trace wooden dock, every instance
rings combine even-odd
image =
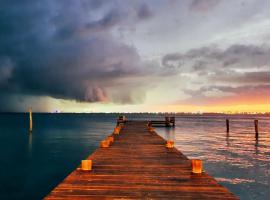
[[[206,173],[196,175],[191,173],[191,161],[179,151],[175,148],[168,150],[165,146],[166,141],[155,132],[149,132],[147,126],[147,122],[133,122],[127,121],[119,135],[114,135],[115,140],[109,148],[100,148],[87,158],[93,161],[93,167],[92,171],[84,171],[77,169],[74,171],[48,195],[45,199],[202,199],[220,199],[233,200],[238,199],[228,190],[217,183],[217,181]]]

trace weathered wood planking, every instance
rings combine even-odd
[[[108,148],[99,148],[89,157],[93,162],[93,170],[90,172],[75,170],[46,197],[46,199],[141,199],[223,199],[230,200],[239,199],[225,188],[218,184],[216,180],[205,173],[201,175],[195,175],[191,174],[191,162],[181,152],[174,148],[170,150],[165,148],[165,140],[154,132],[149,133],[145,122],[127,122],[119,135],[115,137],[115,142]]]

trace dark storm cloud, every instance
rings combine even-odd
[[[130,77],[143,76],[142,70],[145,64],[141,62],[140,58],[135,48],[121,43],[115,40],[111,33],[112,30],[118,26],[130,26],[130,23],[136,24],[137,21],[148,18],[152,15],[148,6],[144,3],[130,4],[127,2],[121,4],[117,1],[84,0],[76,1],[65,0],[59,1],[48,0],[50,1],[33,0],[21,1],[11,0],[7,1],[0,1],[0,94],[10,96],[14,94],[36,96],[50,96],[56,98],[91,102],[112,100],[108,94],[107,88],[117,87],[124,84],[128,87],[129,81],[122,81]],[[120,100],[122,95],[124,100],[135,101],[129,97],[130,90],[119,91],[118,96]],[[130,15],[127,10],[134,10]],[[138,88],[132,86],[135,91]],[[138,84],[139,89],[142,84]]]
[[[105,30],[114,26],[121,22],[123,19],[124,21],[124,16],[116,10],[111,10],[110,12],[105,15],[102,19],[92,22],[88,23],[85,28],[91,30],[91,29],[95,30]]]
[[[8,58],[4,57],[0,57],[0,88],[4,86],[6,86],[6,85],[11,77],[13,69],[13,67],[14,67],[12,62]]]
[[[105,3],[109,1],[105,0],[91,0],[89,1],[84,1],[82,2],[84,6],[88,7],[87,8],[91,7],[89,8],[96,9],[101,7],[105,4],[107,4]]]

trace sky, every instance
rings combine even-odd
[[[104,0],[0,0],[0,112],[26,112],[30,106],[37,112],[52,112],[56,111],[67,112],[270,112],[270,1],[265,0]]]

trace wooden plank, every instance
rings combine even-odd
[[[48,195],[45,199],[225,199],[234,200],[239,199],[221,185],[213,178],[206,173],[199,175],[195,175],[191,174],[191,161],[176,148],[168,149],[165,146],[166,141],[155,132],[149,132],[147,128],[147,122],[131,122],[127,122],[119,135],[114,136],[115,140],[113,144],[108,148],[100,148],[87,158],[93,160],[93,169],[89,172],[78,170],[74,171]]]

